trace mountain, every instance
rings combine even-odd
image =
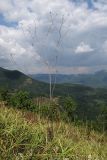
[[[9,70],[2,68],[0,68],[0,86],[1,90],[3,88],[13,90],[20,90],[20,89],[29,91],[33,94],[36,95],[37,92],[37,94],[41,93],[42,95],[42,91],[44,95],[44,92],[42,90],[43,87],[45,92],[45,88],[46,88],[46,90],[48,85],[42,82],[40,82],[36,80],[34,80],[28,76],[21,72],[16,70]]]
[[[85,86],[78,84],[64,83],[62,84],[56,84],[54,92],[54,96],[57,97],[64,97],[71,96],[76,102],[78,106],[77,112],[79,117],[82,119],[86,117],[90,118],[88,119],[93,119],[95,118],[95,114],[98,115],[101,113],[101,107],[102,109],[105,108],[107,105],[107,89],[103,88],[99,89]],[[47,83],[41,82],[37,80],[35,80],[24,74],[18,71],[12,71],[1,68],[0,69],[0,89],[4,88],[9,89],[12,93],[12,91],[23,90],[29,91],[33,97],[44,96],[49,97],[49,84]],[[100,73],[96,73],[99,75],[100,74],[102,75],[101,71]]]
[[[92,87],[97,88],[104,88],[106,87],[107,89],[107,71],[103,70],[101,71],[99,71],[93,74],[76,74],[78,75],[73,74],[69,75],[59,74],[56,76],[57,83],[68,83],[79,84]],[[36,74],[34,75],[30,75],[30,77],[32,77],[34,79],[45,82],[49,82],[49,78],[48,74]],[[52,77],[52,81],[54,82],[54,78],[55,76],[53,73]]]

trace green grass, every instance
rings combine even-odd
[[[30,112],[26,112],[11,108],[9,108],[1,106],[0,109],[0,160],[107,160],[107,140],[106,133],[100,134],[102,133],[95,132],[94,130],[90,131],[85,127],[78,127],[73,124],[66,124],[66,123],[62,121],[54,122],[53,123],[48,120],[41,118],[36,114]]]

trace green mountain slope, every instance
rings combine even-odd
[[[45,92],[45,88],[46,90],[48,85],[42,82],[40,82],[36,80],[34,80],[28,76],[24,74],[23,73],[16,70],[11,71],[3,68],[0,68],[0,88],[4,88],[12,90],[17,90],[22,89],[30,91],[32,94],[36,94],[36,93],[40,94],[38,93],[44,94],[43,90],[43,88]]]

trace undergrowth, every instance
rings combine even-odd
[[[93,130],[89,131],[86,127],[78,127],[73,124],[69,123],[66,123],[61,120],[54,122],[47,120],[44,118],[40,118],[39,115],[30,112],[26,112],[18,110],[19,109],[8,108],[4,106],[5,107],[0,107],[0,160],[107,160],[107,140],[106,133],[99,133]]]

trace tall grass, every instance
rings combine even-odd
[[[52,122],[48,120],[41,118],[36,114],[29,112],[23,112],[16,109],[11,108],[7,108],[4,106],[5,107],[0,107],[0,160],[107,160],[107,138],[105,133],[101,134],[102,133],[98,133],[93,130],[91,130],[89,135],[88,132],[87,127],[77,127],[72,123],[73,124],[66,123],[61,120],[57,122]]]

